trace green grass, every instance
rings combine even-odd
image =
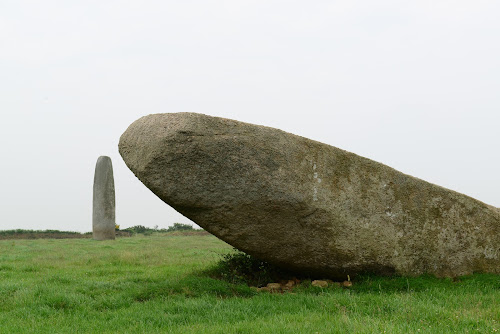
[[[306,282],[291,293],[278,294],[258,293],[244,285],[235,285],[208,277],[205,272],[216,265],[222,255],[232,251],[231,247],[211,236],[152,236],[148,237],[140,236],[100,242],[89,239],[0,240],[0,333],[445,333],[500,333],[500,275],[478,274],[456,280],[429,277],[407,278],[364,277],[354,282],[353,288],[315,288]]]

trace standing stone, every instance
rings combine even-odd
[[[119,150],[126,164],[145,185],[164,201],[208,231],[237,248],[257,257],[285,268],[324,277],[345,279],[349,275],[369,272],[382,274],[456,276],[480,272],[500,273],[500,213],[498,209],[467,196],[402,173],[382,164],[334,147],[276,129],[193,113],[149,115],[134,122],[120,138]],[[475,178],[473,174],[464,177]]]
[[[95,171],[93,193],[93,238],[96,240],[115,240],[115,191],[112,164],[111,159],[107,156],[100,156],[97,161]]]

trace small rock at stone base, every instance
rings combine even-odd
[[[352,286],[352,282],[350,281],[345,281],[341,284],[345,287],[350,287]]]
[[[311,285],[317,287],[325,288],[328,287],[328,282],[323,280],[316,280],[312,281]]]
[[[278,283],[269,283],[268,285],[267,283],[267,287],[270,291],[274,291],[279,290],[281,289],[281,285]]]

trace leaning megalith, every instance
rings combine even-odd
[[[439,276],[456,276],[479,272],[500,273],[500,213],[498,209],[467,196],[404,174],[380,163],[334,147],[276,129],[193,113],[151,114],[134,122],[120,138],[119,150],[126,164],[141,181],[162,200],[205,229],[238,249],[287,269],[325,277],[340,278],[361,273],[416,275],[427,273]]]
[[[92,219],[93,231],[93,238],[97,240],[108,240],[115,239],[115,193],[113,171],[111,159],[107,156],[100,156],[97,161],[95,171],[93,193],[93,215]]]

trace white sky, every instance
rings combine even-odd
[[[118,138],[135,119],[151,113],[184,111],[205,113],[278,128],[332,145],[384,163],[406,173],[466,194],[499,208],[500,200],[500,0],[340,1],[201,1],[195,0],[173,1],[45,1],[0,0],[0,229],[51,229],[91,231],[92,187],[95,162],[100,155],[110,155],[114,165],[118,223],[122,228],[137,225],[166,227],[175,222],[190,222],[157,198],[126,167],[117,150]]]

